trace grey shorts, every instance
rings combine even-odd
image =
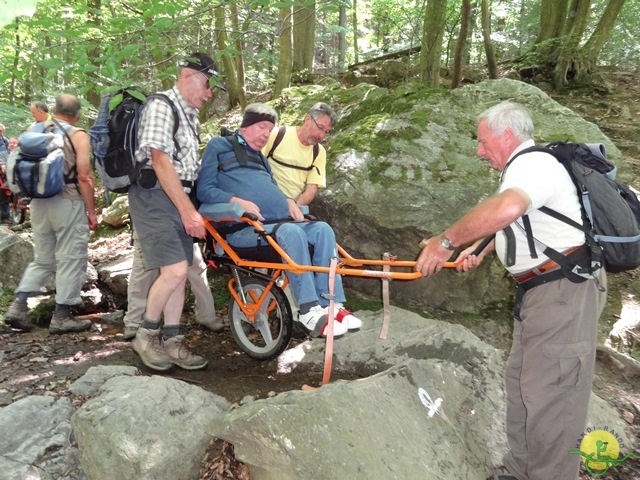
[[[136,230],[142,252],[143,262],[147,270],[175,264],[186,260],[190,266],[193,260],[193,237],[189,236],[184,229],[180,216],[175,206],[161,188],[144,189],[137,185],[131,185],[128,195],[132,226]]]

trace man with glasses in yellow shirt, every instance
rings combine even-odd
[[[272,129],[269,140],[261,152],[268,158],[275,178],[279,188],[288,197],[296,201],[297,206],[309,205],[315,197],[319,188],[326,188],[326,151],[320,143],[329,135],[332,128],[337,122],[337,115],[333,109],[325,103],[320,102],[313,105],[306,115],[302,125],[294,127],[281,127]],[[298,212],[298,217],[293,220],[303,220],[302,212]]]

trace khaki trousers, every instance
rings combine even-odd
[[[146,307],[147,296],[151,286],[159,274],[159,269],[145,270],[143,263],[140,244],[134,231],[134,250],[132,266],[129,278],[127,294],[128,308],[123,321],[126,326],[135,328],[141,325]],[[198,244],[194,242],[193,263],[188,267],[187,278],[195,299],[196,319],[198,323],[210,323],[216,320],[214,301],[208,282],[206,271],[207,267]]]
[[[507,362],[505,380],[507,399],[507,436],[510,450],[505,457],[504,464],[519,480],[574,480],[578,478],[581,456],[567,453],[575,446],[584,430],[594,371],[598,321],[606,300],[606,293],[599,291],[595,281],[589,280],[576,285],[565,278],[530,289],[525,295],[521,310],[521,321],[514,321],[513,345]],[[602,268],[597,276],[601,286],[606,288],[606,274]]]

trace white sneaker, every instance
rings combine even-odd
[[[325,337],[328,329],[328,316],[326,310],[318,305],[315,305],[307,314],[298,314],[298,320],[308,331],[312,337]],[[347,326],[335,320],[334,319],[333,330],[334,339],[343,335],[347,332]]]
[[[353,315],[353,313],[348,310],[344,308],[342,303],[334,303],[334,316],[335,320],[345,325],[350,332],[359,330],[362,326],[362,321]]]

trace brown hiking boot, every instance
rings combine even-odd
[[[139,327],[132,342],[133,349],[140,357],[143,363],[148,367],[154,370],[161,371],[169,370],[173,364],[166,352],[160,332],[160,328],[155,330]]]
[[[20,303],[14,300],[5,314],[4,319],[5,324],[15,329],[25,332],[32,330],[33,326],[28,320],[28,307],[26,303]]]
[[[125,325],[123,332],[123,336],[124,340],[130,340],[134,339],[139,328],[139,326],[131,326]]]
[[[77,319],[65,312],[58,312],[54,311],[49,328],[49,332],[53,334],[59,334],[75,332],[81,332],[87,330],[91,327],[92,323],[89,319],[81,320]]]
[[[178,335],[165,341],[165,351],[172,363],[186,370],[198,370],[206,367],[208,363],[204,358],[194,354],[189,351],[184,344],[184,335]]]
[[[223,331],[225,327],[222,320],[216,319],[213,320],[209,319],[198,320],[197,318],[196,322],[203,327],[210,331],[214,333],[219,333]]]

